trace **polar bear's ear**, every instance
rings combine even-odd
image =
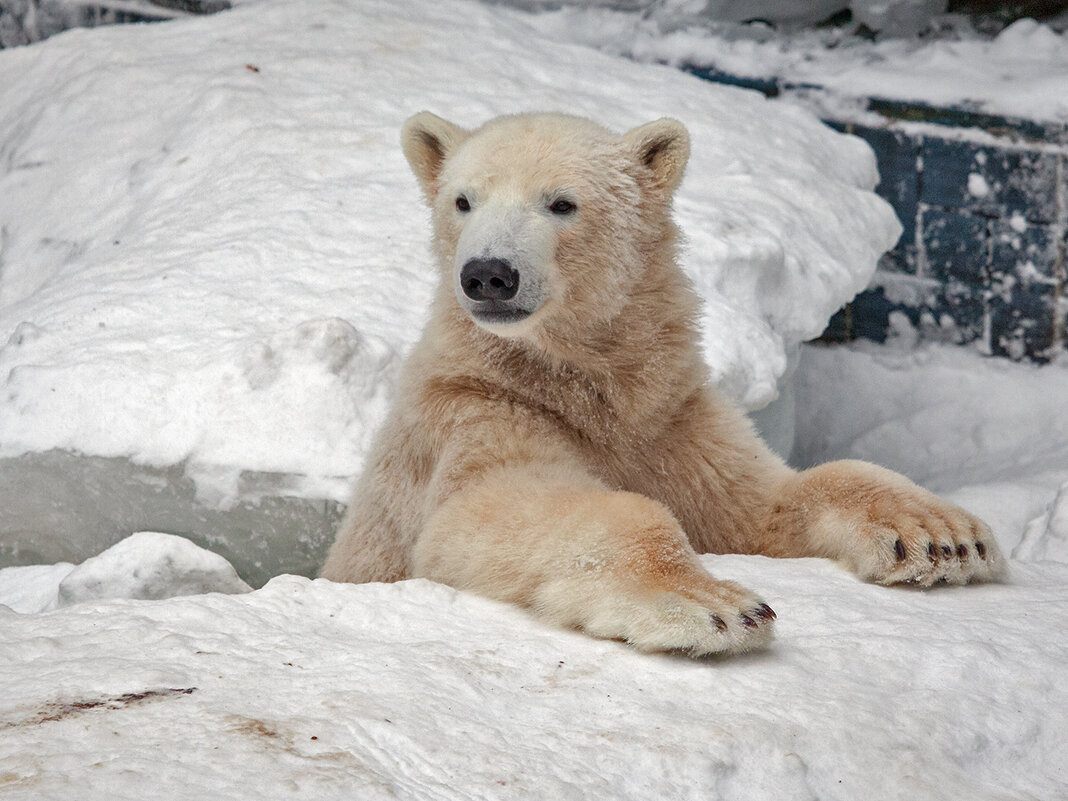
[[[402,149],[409,164],[429,201],[433,202],[437,192],[437,180],[444,162],[450,153],[469,135],[467,131],[429,112],[423,111],[409,118],[404,124],[401,135]]]
[[[633,129],[623,135],[623,142],[644,172],[650,189],[658,193],[670,195],[681,181],[690,154],[690,137],[684,125],[679,121],[669,118],[662,118]]]

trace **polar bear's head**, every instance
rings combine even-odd
[[[407,120],[402,133],[403,151],[433,211],[435,252],[460,305],[480,327],[500,336],[526,336],[549,325],[566,332],[568,320],[609,321],[624,307],[644,273],[652,254],[674,246],[675,228],[671,221],[670,200],[682,176],[689,153],[689,137],[681,122],[662,118],[619,136],[585,119],[557,114],[529,114],[499,117],[470,132],[425,111]]]

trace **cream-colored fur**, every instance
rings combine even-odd
[[[799,473],[789,468],[758,439],[745,416],[710,386],[694,332],[698,300],[678,266],[671,200],[689,156],[689,136],[679,122],[663,119],[618,136],[586,120],[554,114],[498,117],[472,133],[425,112],[405,123],[403,150],[432,208],[435,251],[442,279],[427,328],[406,365],[393,409],[381,432],[321,575],[340,582],[393,581],[418,575],[527,607],[544,618],[648,650],[679,650],[695,654],[751,649],[770,639],[774,613],[757,595],[705,572],[696,553],[729,552],[833,558],[874,582],[957,583],[994,578],[1004,563],[985,524],[894,473],[862,462],[836,462]],[[464,269],[480,260],[507,264],[519,281],[514,298],[483,300]]]

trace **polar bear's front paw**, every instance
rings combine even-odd
[[[610,603],[601,605],[583,622],[583,628],[593,636],[624,640],[639,650],[647,652],[681,652],[695,657],[718,653],[739,653],[765,646],[772,638],[775,613],[767,603],[735,584],[702,576],[699,581],[672,589],[655,591],[647,588],[612,599]]]
[[[859,525],[858,549],[853,558],[854,568],[862,577],[883,584],[912,583],[927,587],[937,582],[961,585],[968,583],[995,579],[1003,573],[1004,561],[990,528],[979,519],[917,487],[907,498],[901,498],[896,511],[867,520]]]
[[[927,491],[901,475],[866,462],[845,460],[827,463],[801,472],[788,490],[785,502],[777,503],[770,528],[782,535],[794,526],[800,528],[807,545],[806,555],[825,556],[843,561],[863,578],[883,584],[911,583],[926,587],[938,582],[957,584],[997,579],[1004,573],[1005,562],[989,527],[975,516]]]

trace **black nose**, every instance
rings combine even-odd
[[[461,271],[460,278],[461,286],[465,295],[472,300],[478,301],[497,300],[509,300],[517,294],[519,286],[519,274],[507,261],[496,258],[475,258],[466,262]]]

